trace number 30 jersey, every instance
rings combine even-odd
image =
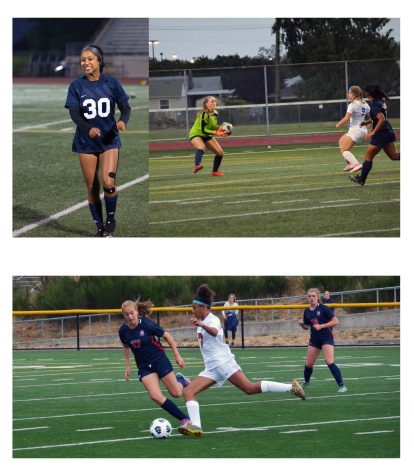
[[[99,81],[91,81],[85,76],[75,80],[70,84],[65,105],[66,108],[79,110],[88,127],[96,127],[100,129],[101,133],[100,137],[96,138],[90,138],[87,130],[77,127],[72,147],[73,151],[79,153],[101,153],[107,150],[121,147],[121,143],[115,117],[115,104],[119,105],[127,102],[129,98],[120,84],[115,78],[101,74]]]

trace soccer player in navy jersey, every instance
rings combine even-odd
[[[304,371],[304,386],[310,384],[310,379],[313,371],[313,367],[321,351],[324,353],[325,361],[335,380],[338,385],[338,392],[346,392],[347,388],[344,384],[340,370],[334,361],[334,338],[332,328],[338,324],[338,319],[333,314],[330,308],[324,305],[319,302],[320,294],[319,290],[315,288],[310,288],[307,293],[309,306],[304,313],[303,320],[299,321],[299,325],[305,330],[310,330],[310,338],[308,346],[307,355]]]
[[[116,225],[115,214],[117,202],[117,190],[115,181],[121,144],[119,132],[125,130],[130,114],[131,109],[128,102],[129,98],[118,81],[114,78],[103,74],[104,62],[103,51],[99,46],[89,45],[82,49],[80,64],[85,76],[75,80],[70,84],[65,105],[69,110],[70,116],[77,126],[71,150],[79,154],[80,164],[86,184],[90,210],[98,230],[96,236],[101,237],[113,237]],[[107,216],[104,223],[100,193],[99,171],[103,189]],[[121,113],[119,120],[115,119],[115,105],[117,105]]]
[[[387,106],[384,100],[389,98],[386,93],[377,85],[370,85],[365,88],[365,95],[371,102],[371,106],[369,114],[370,118],[361,122],[360,126],[363,127],[372,123],[372,130],[367,134],[367,138],[370,142],[365,154],[365,160],[361,171],[361,175],[349,176],[350,180],[360,185],[364,185],[368,175],[372,168],[374,157],[383,149],[391,160],[400,160],[400,153],[396,151],[395,143],[396,139],[393,129],[387,118]]]
[[[127,300],[122,305],[122,311],[126,322],[119,328],[119,336],[124,348],[123,350],[125,363],[125,380],[130,381],[130,351],[133,353],[138,370],[138,378],[143,384],[151,399],[172,416],[180,421],[179,431],[185,435],[202,436],[201,430],[194,429],[188,417],[178,408],[174,402],[164,396],[161,389],[160,380],[165,385],[170,395],[176,398],[182,396],[184,387],[191,382],[180,373],[175,376],[172,365],[165,353],[164,347],[155,338],[164,338],[174,353],[176,362],[180,368],[185,368],[185,363],[179,352],[175,341],[172,335],[146,317],[150,315],[153,304],[149,301],[143,302]]]

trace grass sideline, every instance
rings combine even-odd
[[[151,420],[166,415],[147,395],[142,385],[134,378],[129,384],[123,380],[124,366],[121,350],[81,351],[14,352],[13,441],[13,457],[18,458],[85,458],[138,458],[326,458],[399,458],[400,437],[399,428],[400,404],[400,349],[395,347],[375,347],[370,348],[336,348],[336,359],[348,387],[348,393],[338,394],[335,383],[321,356],[314,371],[312,384],[307,391],[307,401],[301,401],[288,394],[270,393],[247,396],[226,382],[222,388],[210,389],[199,396],[203,426],[206,433],[203,439],[185,438],[177,433],[177,421],[169,418],[174,428],[172,436],[166,440],[155,440],[148,434]],[[271,379],[287,383],[293,378],[302,379],[306,348],[234,350],[238,362],[251,380]],[[193,378],[203,367],[199,350],[181,350],[186,363],[185,374]],[[176,403],[185,410],[184,401],[181,397]]]
[[[13,92],[13,229],[16,234],[26,237],[86,237],[95,235],[96,230],[87,205],[73,211],[70,208],[86,200],[86,189],[78,161],[78,156],[71,149],[75,127],[64,107],[68,86],[55,85],[14,84]],[[133,111],[126,131],[121,133],[122,146],[117,176],[117,186],[130,183],[141,176],[141,181],[120,192],[117,210],[117,237],[147,236],[148,232],[148,181],[145,177],[148,173],[148,88],[143,86],[134,86],[128,85],[124,87],[128,93],[134,92],[137,96],[129,101]],[[57,213],[62,213],[62,216],[28,231],[24,231],[23,227],[40,222]]]
[[[226,174],[222,177],[211,177],[212,153],[206,152],[204,160],[204,169],[195,175],[191,173],[193,165],[193,152],[152,153],[150,159],[150,214],[149,231],[151,236],[192,237],[339,237],[343,236],[370,237],[394,237],[400,235],[400,164],[389,160],[382,151],[376,158],[373,169],[365,186],[361,187],[350,182],[347,172],[343,172],[344,163],[336,144],[320,146],[314,145],[302,146],[293,144],[289,146],[279,146],[270,148],[226,149],[221,169]],[[354,154],[362,161],[366,145],[354,146]]]

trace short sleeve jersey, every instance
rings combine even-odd
[[[223,310],[222,313],[223,316],[226,316],[226,312],[230,310],[234,312],[237,317],[238,313],[238,309],[237,311],[238,304],[239,303],[235,302],[231,304],[229,303],[231,302],[227,301],[224,303],[224,307],[225,306],[231,307],[227,310]]]
[[[371,106],[370,113],[370,117],[373,122],[373,128],[375,128],[378,122],[377,114],[382,113],[385,118],[385,122],[382,127],[381,130],[376,133],[376,135],[379,133],[383,133],[387,134],[393,131],[392,127],[388,121],[387,112],[387,105],[383,100],[379,99],[373,99]]]
[[[224,343],[223,338],[223,328],[222,330],[220,319],[211,313],[202,321],[206,326],[216,328],[218,332],[217,336],[214,337],[201,327],[197,327],[197,334],[199,345],[204,361],[206,369],[212,369],[233,359],[234,359],[234,355],[230,351],[229,346]]]
[[[359,126],[362,121],[365,120],[366,115],[368,115],[370,110],[370,106],[365,102],[358,100],[350,102],[347,108],[347,113],[351,114],[350,123],[350,127],[354,127]]]
[[[165,351],[159,343],[157,342],[156,337],[162,337],[165,333],[164,329],[159,326],[149,319],[148,318],[140,317],[138,321],[138,324],[134,329],[130,329],[126,323],[121,326],[119,330],[119,335],[121,342],[133,352],[137,367],[146,366],[159,356],[165,354]]]
[[[322,304],[318,304],[318,306],[313,310],[307,308],[304,312],[303,320],[304,324],[310,326],[311,339],[322,339],[328,337],[332,337],[333,333],[332,328],[324,328],[318,331],[312,327],[316,324],[322,324],[327,323],[332,320],[333,316],[332,312],[330,308]]]
[[[218,113],[219,112],[215,111],[211,113],[204,111],[198,114],[196,119],[189,133],[189,137],[191,138],[195,136],[200,136],[206,138],[213,135],[213,131],[218,130],[220,126],[219,126],[217,122],[218,118]]]
[[[82,130],[77,127],[73,143],[72,150],[79,153],[99,153],[114,148],[120,148],[121,144],[115,118],[115,105],[127,102],[129,98],[120,84],[115,78],[101,74],[99,81],[90,81],[86,76],[76,79],[70,84],[65,105],[69,109],[78,109],[86,122],[90,127],[96,127],[100,129],[101,133],[100,137],[93,139],[89,137],[88,132]]]

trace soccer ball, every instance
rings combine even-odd
[[[154,438],[164,439],[170,436],[172,432],[172,428],[171,425],[168,420],[161,418],[157,418],[159,419],[156,419],[151,423],[150,430],[151,433]]]
[[[233,125],[229,123],[225,122],[223,122],[221,126],[222,130],[227,133],[230,134],[231,134],[233,129]]]

